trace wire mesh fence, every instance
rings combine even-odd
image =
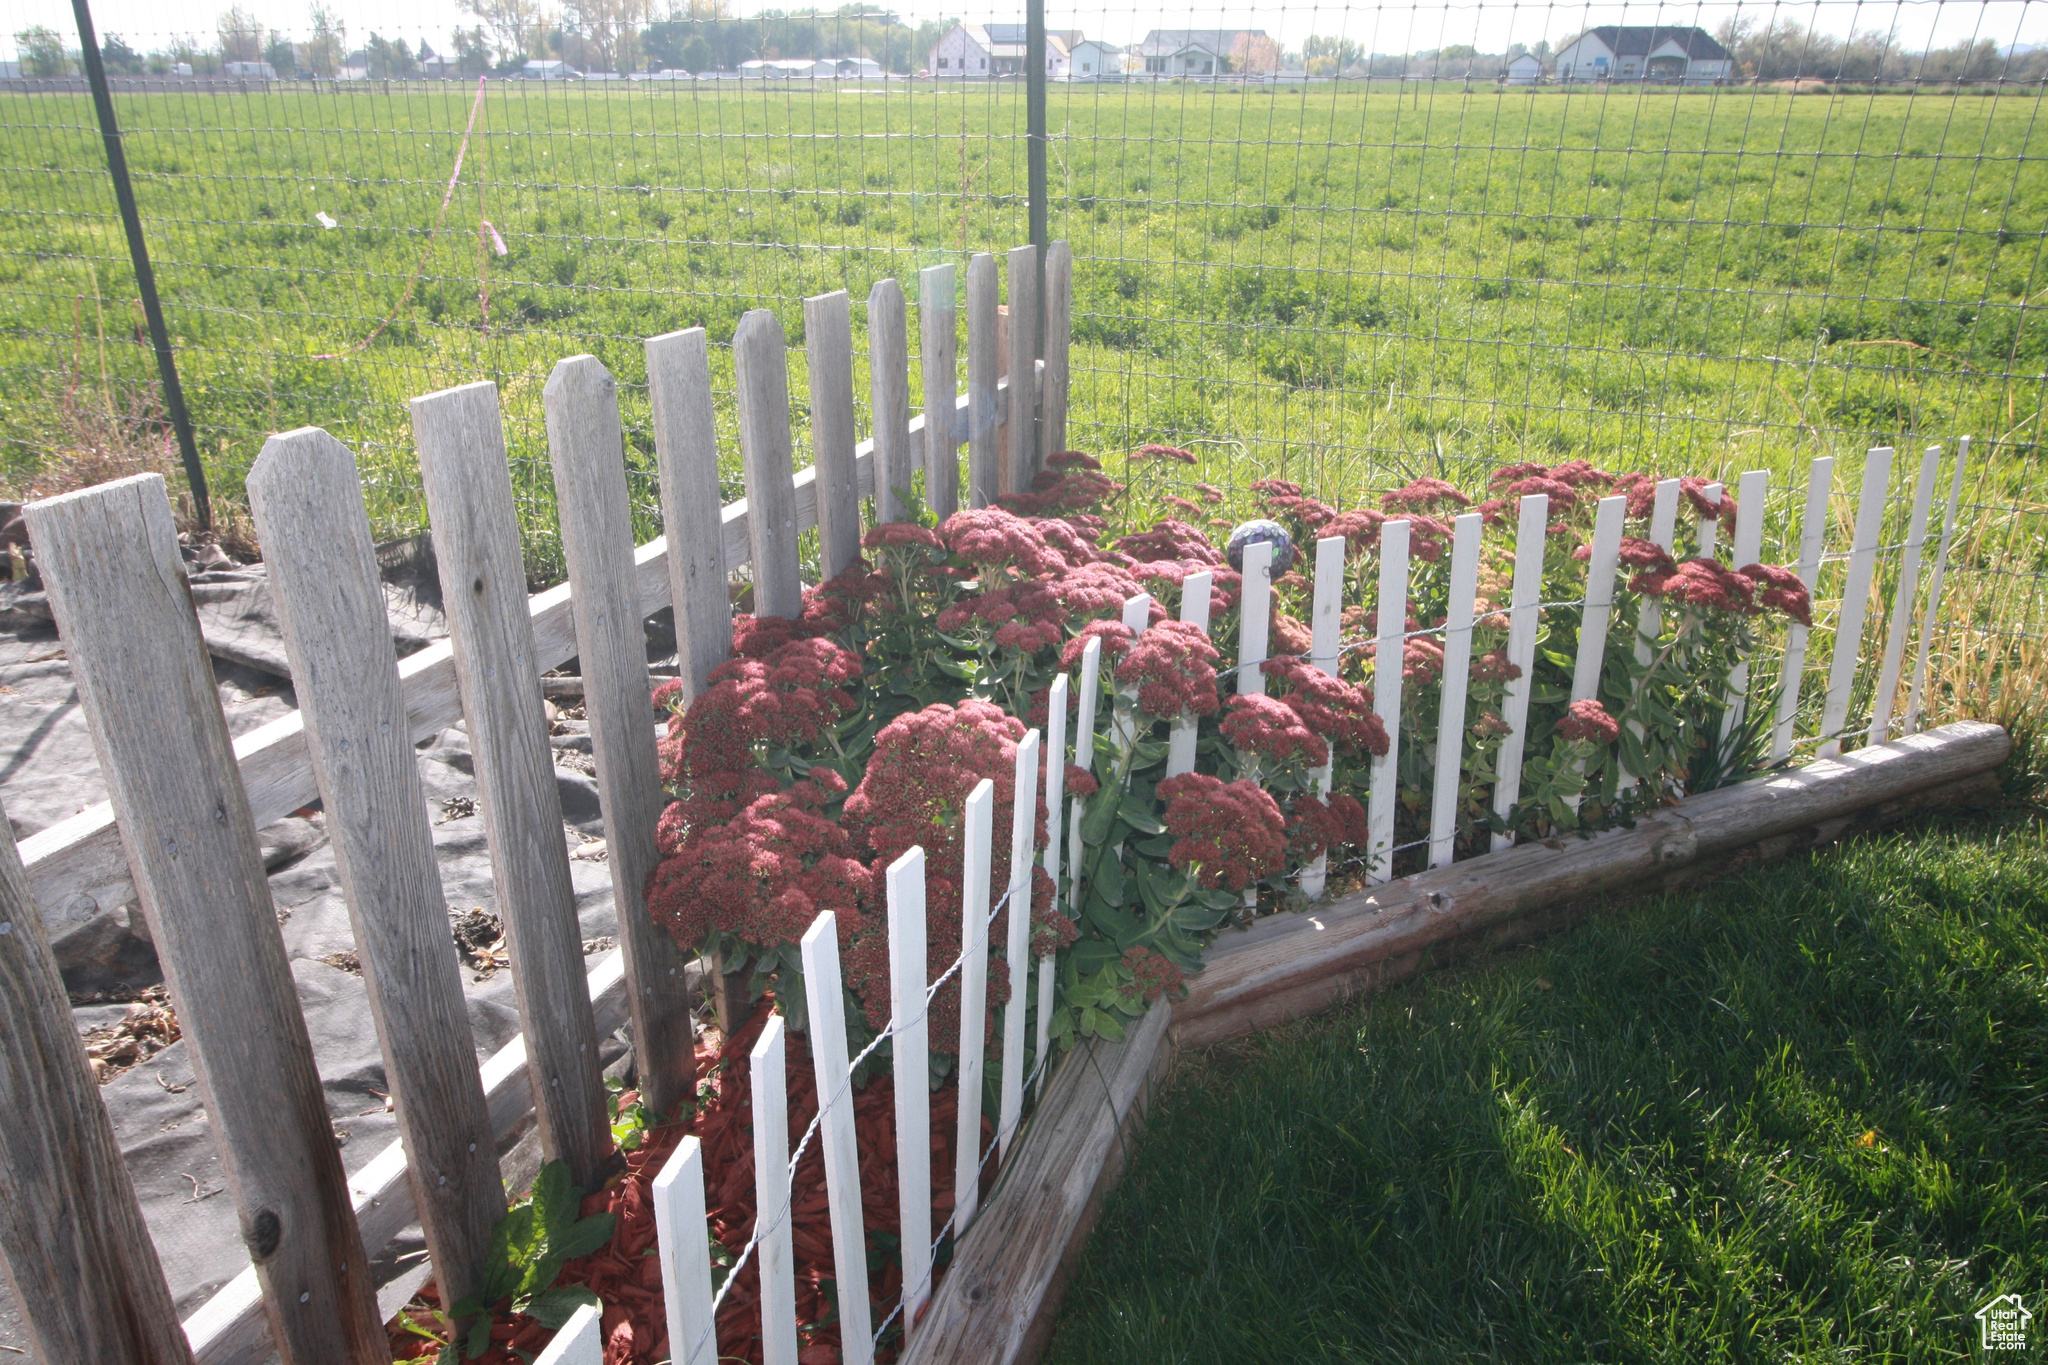
[[[1714,476],[1970,432],[1999,506],[2027,497],[2048,349],[2037,322],[2048,198],[2038,125],[2048,11],[2039,1],[1883,5],[1826,0],[1807,5],[1328,5],[1165,13],[1113,7],[1052,13],[1048,41],[1048,229],[1076,252],[1072,444],[1103,453],[1158,439],[1197,449],[1219,487],[1289,476],[1341,501],[1381,477],[1574,457]],[[433,388],[485,378],[502,385],[533,578],[560,577],[538,391],[556,358],[593,352],[621,379],[643,533],[657,531],[641,340],[698,324],[722,347],[744,309],[769,306],[800,342],[803,296],[846,287],[859,314],[871,282],[1028,236],[1023,28],[1016,15],[806,14],[729,18],[702,3],[667,17],[588,4],[492,7],[372,28],[333,13],[197,15],[198,39],[99,18],[136,189],[204,459],[230,508],[265,433],[323,424],[360,451],[378,528],[399,535],[424,523],[405,401]],[[8,0],[15,64],[0,88],[0,464],[11,488],[47,486],[110,451],[160,458],[158,400],[102,149],[66,12],[44,0]],[[725,436],[732,437],[729,355],[714,353]]]

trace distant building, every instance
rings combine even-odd
[[[1079,81],[1094,81],[1106,78],[1121,79],[1124,72],[1125,50],[1100,40],[1079,40],[1069,46],[1067,60],[1067,77]]]
[[[276,73],[268,61],[228,61],[223,64],[224,74],[230,78],[272,80],[276,78]]]
[[[17,80],[22,79],[19,61],[0,61],[0,80]]]
[[[1597,81],[1644,81],[1691,84],[1713,84],[1733,77],[1733,55],[1702,28],[1692,27],[1607,25],[1591,28],[1558,50],[1551,71],[1560,82]]]
[[[1526,52],[1509,60],[1505,68],[1504,81],[1511,85],[1529,85],[1539,83],[1544,75],[1542,60]]]
[[[796,59],[754,59],[740,63],[739,76],[749,78],[776,79],[801,79],[830,78],[839,74],[834,61],[809,58]]]
[[[861,79],[880,79],[886,74],[878,61],[864,57],[844,57],[827,60],[833,68],[832,75],[838,78]]]
[[[336,79],[349,80],[368,79],[370,59],[366,51],[358,50],[343,57],[337,67]]]
[[[524,63],[520,73],[521,79],[534,80],[573,80],[582,78],[582,73],[571,67],[566,61],[550,59],[546,60],[530,60]]]
[[[1190,76],[1197,77],[1277,71],[1279,50],[1263,30],[1152,30],[1133,52],[1141,61],[1144,74],[1159,78]]]
[[[445,79],[459,75],[458,60],[436,53],[429,52],[418,60],[422,77],[429,79]]]
[[[930,52],[928,66],[933,77],[945,79],[979,79],[1022,73],[1024,64],[1026,30],[1024,24],[972,25],[961,23],[944,35]]]

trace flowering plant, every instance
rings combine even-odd
[[[927,852],[929,979],[938,980],[968,933],[990,935],[989,1029],[1029,964],[1003,961],[1009,915],[1029,915],[1030,956],[1057,962],[1052,1037],[1110,1036],[1197,971],[1208,936],[1232,919],[1298,902],[1300,871],[1323,858],[1340,881],[1366,842],[1372,768],[1400,727],[1391,854],[1397,872],[1416,866],[1439,765],[1457,767],[1456,847],[1472,853],[1503,831],[1539,836],[1615,824],[1752,761],[1721,739],[1731,677],[1767,613],[1807,619],[1806,589],[1788,569],[1725,565],[1686,532],[1687,561],[1641,535],[1625,537],[1596,697],[1572,696],[1582,608],[1589,536],[1600,497],[1626,496],[1632,524],[1652,515],[1656,481],[1585,464],[1506,466],[1480,492],[1428,477],[1339,509],[1278,478],[1252,484],[1253,507],[1306,542],[1335,536],[1346,545],[1346,602],[1376,602],[1376,557],[1388,523],[1407,521],[1412,569],[1398,656],[1379,657],[1377,611],[1349,607],[1336,660],[1310,661],[1312,582],[1292,571],[1270,586],[1270,658],[1236,664],[1247,583],[1221,548],[1223,489],[1175,482],[1194,455],[1152,445],[1125,462],[1142,496],[1074,451],[1053,456],[1029,490],[939,522],[925,513],[869,532],[862,562],[807,592],[798,618],[736,618],[733,657],[686,706],[676,683],[656,694],[672,711],[661,776],[675,798],[659,824],[660,864],[648,883],[649,910],[688,948],[714,955],[752,997],[769,990],[802,1026],[797,940],[820,909],[836,912],[855,1046],[880,1033],[890,1013],[884,868],[913,844]],[[967,797],[986,778],[996,797],[993,885],[1008,886],[1013,763],[1027,727],[1048,727],[1055,678],[1077,674],[1091,648],[1100,658],[1091,705],[1070,688],[1067,734],[1092,714],[1085,769],[1061,753],[1077,836],[1056,869],[1032,867],[1026,903],[1002,904],[987,927],[961,924]],[[1472,511],[1484,525],[1458,752],[1438,752],[1455,517]],[[1516,501],[1535,492],[1547,497],[1543,610],[1528,677],[1507,655]],[[1503,817],[1493,811],[1510,691],[1527,689],[1521,796]],[[1375,715],[1370,696],[1376,669],[1402,672],[1401,714]],[[935,998],[933,1046],[958,1037],[958,984]],[[1197,574],[1211,581],[1207,629],[1178,620]],[[1737,509],[1687,479],[1688,504],[1726,525]],[[1040,850],[1055,819],[1039,793],[1033,815]]]

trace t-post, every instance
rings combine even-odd
[[[157,362],[168,414],[178,442],[200,529],[211,529],[210,501],[161,308],[101,54],[87,0],[71,0],[81,44],[81,58],[92,93],[138,289]]]

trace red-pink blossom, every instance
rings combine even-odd
[[[1583,699],[1570,703],[1566,716],[1561,719],[1556,727],[1558,735],[1571,742],[1602,746],[1614,743],[1619,737],[1619,724],[1597,699]]]
[[[1299,712],[1278,698],[1257,694],[1240,694],[1229,698],[1220,727],[1223,738],[1238,750],[1282,763],[1299,760],[1310,767],[1320,767],[1329,757],[1328,742],[1311,730]]]
[[[1156,793],[1168,802],[1163,818],[1168,834],[1175,840],[1168,852],[1168,862],[1175,867],[1195,869],[1199,886],[1239,891],[1283,869],[1286,851],[1286,824],[1276,800],[1256,783],[1243,778],[1229,783],[1205,774],[1188,773],[1160,781]]]
[[[1382,494],[1381,505],[1391,513],[1399,509],[1422,511],[1444,504],[1460,507],[1470,507],[1472,499],[1447,481],[1432,477],[1419,477],[1399,489]]]
[[[1743,567],[1739,572],[1759,586],[1758,602],[1761,607],[1781,611],[1796,622],[1810,627],[1812,623],[1810,593],[1796,571],[1785,567],[1757,563]]]

